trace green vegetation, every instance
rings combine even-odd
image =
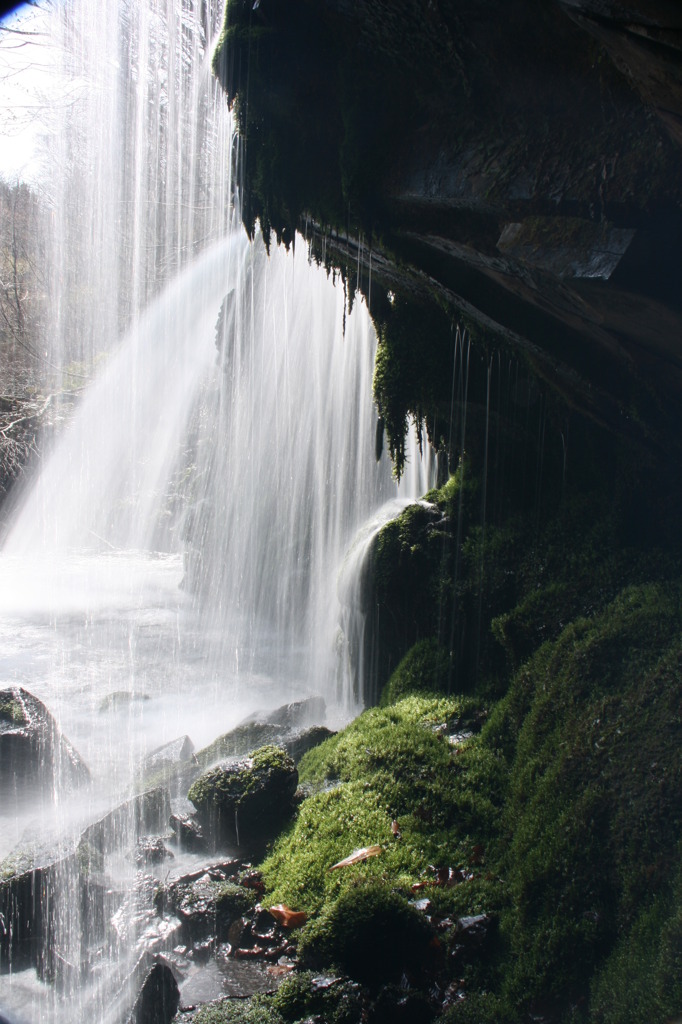
[[[245,916],[256,904],[256,895],[254,891],[243,886],[229,882],[222,882],[218,888],[215,899],[216,913],[216,932],[218,936],[226,935],[231,923],[240,917]]]
[[[309,912],[298,943],[303,962],[317,969],[334,965],[357,981],[390,987],[403,948],[428,950],[426,921],[409,906],[415,892],[428,896],[430,912],[450,921],[440,939],[447,949],[458,950],[456,921],[468,915],[487,914],[493,923],[490,940],[480,954],[454,953],[453,970],[467,995],[442,1016],[447,1022],[510,1022],[541,1007],[556,1021],[604,1024],[662,1022],[682,1009],[678,975],[682,951],[682,876],[678,868],[682,829],[682,717],[678,706],[682,677],[682,574],[675,548],[651,545],[669,536],[664,516],[659,534],[647,527],[632,544],[632,504],[626,496],[608,504],[599,490],[577,495],[539,530],[514,514],[483,531],[476,518],[481,486],[463,464],[443,488],[428,495],[430,506],[412,506],[383,530],[376,549],[375,597],[419,615],[424,602],[431,612],[419,620],[424,631],[398,664],[382,692],[381,703],[303,757],[299,772],[308,796],[262,866],[269,899]],[[457,549],[460,608],[479,610],[481,626],[488,634],[479,680],[466,697],[453,693],[452,652],[439,641],[436,602],[447,593]],[[329,869],[358,849],[376,847],[381,851],[336,870]],[[393,949],[382,960],[384,936],[405,934]]]
[[[643,932],[639,916],[669,888],[681,838],[682,722],[678,708],[682,668],[680,583],[627,588],[599,615],[570,624],[555,643],[544,645],[517,675],[506,698],[499,704],[483,732],[482,742],[499,751],[508,750],[510,793],[504,809],[507,843],[503,867],[509,883],[510,905],[502,920],[512,953],[505,986],[513,1004],[534,997],[563,1003],[571,997],[586,998],[585,982],[618,942],[623,949],[606,973],[611,977]],[[651,981],[640,978],[633,983],[649,986]],[[618,1020],[637,1020],[624,1012]]]
[[[450,671],[450,659],[449,652],[439,644],[436,639],[430,638],[416,643],[400,662],[381,694],[381,706],[388,706],[409,695],[423,692],[447,694]]]
[[[247,1002],[237,999],[226,998],[202,1007],[197,1014],[191,1017],[193,1024],[284,1024],[282,1017],[264,1000],[258,997]]]
[[[447,740],[474,706],[469,702],[447,698],[412,696],[391,707],[370,709],[343,731],[308,753],[301,762],[301,780],[321,790],[305,801],[291,830],[279,839],[262,869],[273,899],[317,914],[360,881],[371,880],[399,886],[405,893],[447,855],[456,867],[466,864],[475,845],[487,841],[492,831],[492,800],[499,787],[499,774],[495,756],[465,744],[454,746]],[[360,864],[332,872],[328,869],[358,848],[381,845],[381,853]],[[453,788],[453,778],[459,778],[461,784]]]
[[[360,1019],[362,1011],[356,985],[343,981],[332,986],[316,986],[314,973],[307,971],[302,971],[285,980],[273,998],[272,1005],[287,1022],[301,1020],[318,1013],[327,1024],[353,1024]]]
[[[15,727],[28,724],[28,720],[21,701],[15,695],[5,692],[0,698],[0,721],[4,721]]]
[[[448,441],[453,365],[459,354],[456,346],[458,310],[442,308],[432,297],[414,298],[400,293],[393,301],[374,306],[373,313],[379,341],[375,363],[373,390],[379,414],[382,418],[395,474],[400,479],[405,467],[405,441],[409,419],[419,425],[426,418],[429,429],[429,437],[437,447],[441,444],[440,434],[444,432]]]
[[[413,1019],[430,1019],[432,983],[458,988],[441,1018],[449,1024],[515,1024],[534,1017],[557,1024],[657,1024],[682,1013],[682,803],[682,567],[677,470],[666,462],[666,429],[672,438],[677,417],[591,334],[575,326],[597,294],[587,286],[573,306],[566,279],[552,289],[544,255],[588,251],[611,216],[603,207],[595,217],[595,167],[620,218],[637,197],[680,195],[677,163],[647,112],[632,107],[625,84],[556,8],[481,18],[480,5],[412,2],[363,4],[356,23],[308,0],[261,4],[231,0],[214,67],[235,106],[246,154],[245,224],[290,243],[304,216],[337,233],[333,257],[321,256],[352,283],[339,232],[379,244],[396,277],[375,275],[370,309],[379,335],[373,390],[396,477],[406,470],[405,429],[413,420],[439,452],[439,486],[379,531],[366,601],[379,704],[305,756],[299,766],[306,797],[262,865],[267,900],[309,913],[297,939],[305,967],[336,967],[373,992],[349,1020],[394,1021],[394,987],[411,954]],[[287,1023],[317,1016],[336,1024],[341,1007],[303,971],[288,980],[275,998],[251,1001]],[[498,245],[501,223],[519,223],[544,265],[515,273]],[[511,355],[494,335],[494,323],[463,334],[458,294],[527,341]],[[447,200],[428,210],[430,194],[403,142],[417,137],[429,155],[424,166],[454,183]],[[486,914],[486,944],[468,949],[459,920]],[[518,53],[533,50],[544,88],[518,64]],[[455,184],[463,175],[476,191],[455,202]],[[430,235],[453,244],[447,260]],[[359,286],[370,294],[357,258]]]
[[[237,999],[223,999],[202,1008],[191,1020],[196,1024],[293,1024],[300,1021],[322,1020],[327,1024],[356,1024],[361,1018],[363,1007],[356,985],[351,982],[339,980],[327,985],[310,971],[301,971],[285,979],[274,994],[254,997],[247,1002]]]
[[[410,906],[406,898],[388,888],[385,883],[375,880],[362,880],[341,893],[336,901],[328,904],[306,929],[299,946],[299,952],[304,962],[321,967],[332,964],[355,979],[370,986],[391,981],[398,982],[406,970],[416,971],[427,962],[432,933],[424,916]]]
[[[227,771],[219,765],[210,769],[197,779],[189,790],[188,797],[197,807],[206,808],[220,805],[227,801],[238,805],[243,801],[263,790],[264,787],[281,778],[288,779],[294,768],[293,762],[283,749],[270,745],[258,748],[240,765],[241,771]]]

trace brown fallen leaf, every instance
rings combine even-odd
[[[397,820],[393,819],[391,826],[392,834],[398,839],[402,838],[399,826]]]
[[[279,904],[269,908],[269,912],[283,927],[288,929],[300,927],[307,921],[307,914],[302,911],[294,911],[283,904]]]
[[[448,887],[453,887],[466,879],[466,875],[462,870],[449,867],[437,867],[430,865],[431,869],[434,873],[435,877],[434,882],[436,886]]]
[[[250,948],[238,948],[233,951],[234,957],[240,959],[256,959],[263,956],[264,949],[257,945]]]
[[[367,847],[356,850],[347,857],[332,866],[328,870],[330,871],[360,863],[381,853],[383,848],[380,844]]]
[[[285,976],[294,970],[294,963],[288,964],[271,964],[266,969],[267,973],[273,977],[281,977]]]

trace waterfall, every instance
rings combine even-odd
[[[249,242],[239,224],[231,117],[208,67],[222,12],[213,0],[75,0],[45,15],[55,67],[55,97],[49,137],[51,217],[49,359],[61,392],[79,391],[52,448],[16,503],[0,554],[0,665],[6,685],[22,685],[45,703],[90,767],[93,783],[74,800],[56,773],[51,790],[31,805],[7,798],[0,809],[0,856],[26,841],[26,825],[37,815],[63,838],[128,795],[136,764],[152,749],[186,732],[199,748],[252,711],[311,693],[324,696],[331,724],[346,720],[362,707],[363,684],[339,652],[338,632],[342,616],[337,584],[347,551],[388,502],[403,504],[428,489],[429,469],[415,446],[399,490],[385,461],[374,461],[376,417],[370,393],[376,337],[361,299],[347,312],[343,291],[308,259],[302,238],[293,253]],[[24,970],[0,976],[0,1004],[45,1021],[117,1021],[124,1007],[111,1005],[130,972],[136,947],[124,938],[114,952],[106,950],[107,970],[98,962],[69,852],[51,883],[50,928],[59,985],[51,987]],[[121,887],[130,884],[131,870],[117,853]],[[348,558],[340,590],[348,594]]]

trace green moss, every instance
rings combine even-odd
[[[381,881],[364,879],[345,890],[335,902],[325,907],[320,915],[305,928],[299,947],[299,953],[305,962],[315,966],[333,964],[363,983],[377,985],[388,980],[398,980],[406,968],[417,970],[425,962],[432,933],[424,917],[408,904],[406,900]]]
[[[197,779],[188,792],[188,799],[198,807],[202,807],[221,804],[225,800],[239,802],[263,788],[264,784],[274,777],[289,775],[295,765],[284,749],[275,746],[267,745],[252,752],[244,765],[244,771],[240,772],[226,773],[220,766],[210,769]]]
[[[507,696],[495,707],[480,735],[454,745],[448,741],[481,712],[477,700],[425,692],[437,646],[422,643],[405,663],[403,681],[418,692],[367,712],[304,757],[300,776],[313,793],[299,808],[298,817],[262,867],[270,897],[312,915],[300,935],[301,951],[313,967],[335,964],[362,979],[365,952],[354,961],[359,933],[378,945],[378,931],[392,931],[382,916],[386,907],[398,916],[415,883],[424,882],[435,913],[455,918],[472,913],[498,913],[500,935],[481,958],[459,964],[468,999],[448,1012],[447,1020],[515,1022],[539,1000],[564,1020],[661,1022],[675,1011],[680,950],[680,900],[668,890],[682,835],[682,723],[678,697],[682,680],[682,583],[670,582],[627,587],[604,607],[561,628],[517,671]],[[359,847],[381,845],[381,854],[334,872],[328,869]],[[434,866],[452,867],[464,881],[450,888],[430,885]]]
[[[447,827],[455,821],[463,830],[465,825],[474,827],[472,814],[466,809],[477,802],[480,830],[485,831],[487,819],[486,808],[501,790],[494,754],[473,741],[452,747],[447,736],[463,728],[463,723],[476,706],[474,701],[461,698],[412,695],[387,708],[370,709],[343,731],[307,754],[300,764],[302,781],[322,783],[326,779],[367,784],[392,817],[412,816],[417,824],[420,818],[431,826]],[[478,792],[479,783],[484,784],[486,790]]]
[[[503,527],[481,524],[482,502],[480,481],[474,475],[468,459],[461,459],[457,469],[442,488],[427,493],[425,502],[409,505],[379,532],[373,558],[374,599],[378,609],[375,643],[380,685],[396,668],[396,664],[417,642],[429,640],[447,652],[447,672],[442,664],[440,685],[450,692],[471,691],[485,679],[501,672],[502,657],[489,629],[490,621],[512,602],[519,582],[514,568],[524,554],[524,526],[514,517]]]
[[[682,1006],[682,894],[678,879],[672,890],[660,895],[642,911],[633,928],[622,937],[596,978],[592,992],[593,1018],[601,1024],[647,1024],[651,1021],[670,1020],[678,1017]]]
[[[239,999],[226,998],[202,1007],[192,1019],[193,1024],[284,1024],[283,1018],[271,1007],[266,999],[255,997],[247,1001]]]
[[[262,868],[270,899],[335,921],[330,909],[340,900],[351,899],[359,884],[376,884],[409,896],[412,885],[434,879],[432,864],[461,870],[467,884],[429,892],[442,913],[470,914],[496,908],[501,902],[501,882],[480,864],[471,870],[472,850],[494,848],[505,782],[498,757],[475,739],[453,746],[448,739],[475,709],[471,700],[413,694],[390,707],[370,709],[341,732],[305,755],[300,765],[302,781],[319,791],[302,802],[296,822],[277,842]],[[332,872],[328,869],[360,848],[381,845],[381,854]]]
[[[502,1002],[500,998],[492,993],[485,992],[483,993],[474,993],[459,1001],[439,1018],[442,1024],[518,1024],[518,1015]]]
[[[231,923],[238,918],[247,914],[255,905],[257,897],[253,890],[240,885],[228,882],[222,882],[217,890],[215,900],[217,933],[225,932]]]
[[[436,445],[440,447],[440,438],[435,425],[440,424],[440,430],[445,432],[451,412],[451,382],[453,361],[456,355],[458,313],[454,310],[446,310],[433,300],[400,294],[374,315],[379,341],[376,355],[373,386],[375,402],[383,421],[390,455],[398,478],[404,473],[406,454],[405,443],[409,420],[413,421],[420,430],[424,418],[432,427],[431,436]]]
[[[427,639],[416,644],[401,661],[382,692],[380,704],[387,706],[412,693],[423,691],[445,693],[448,688],[448,682],[450,671],[450,662],[449,653],[434,639]]]
[[[380,873],[385,870],[396,870],[395,856],[390,857],[389,864],[385,853],[347,871],[329,872],[330,868],[358,848],[380,844],[391,854],[395,842],[391,832],[391,817],[378,801],[377,796],[361,783],[347,783],[305,799],[294,826],[276,841],[272,852],[261,866],[270,902],[283,902],[295,909],[315,913],[329,900],[334,900],[345,886],[355,877]]]
[[[483,730],[482,743],[507,754],[511,770],[505,821],[509,842],[502,864],[509,884],[510,905],[501,922],[512,952],[504,986],[511,1005],[522,1005],[537,997],[565,1007],[573,1000],[585,998],[588,979],[623,934],[621,955],[635,964],[640,949],[636,921],[639,910],[666,883],[682,831],[678,794],[682,781],[682,723],[677,706],[682,667],[680,584],[628,587],[598,615],[571,623],[554,643],[545,644],[517,675],[509,693]],[[636,971],[629,988],[634,1004],[638,985],[650,990],[652,982]]]
[[[362,1003],[356,986],[344,981],[339,981],[332,986],[315,985],[315,975],[309,971],[301,971],[291,976],[284,981],[272,998],[271,1005],[288,1023],[313,1018],[317,1015],[328,1024],[355,1024],[362,1018]]]
[[[5,695],[0,698],[0,719],[5,721],[16,727],[28,724],[28,721],[22,703],[17,697]]]

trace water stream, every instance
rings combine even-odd
[[[230,115],[208,69],[222,11],[210,0],[77,0],[53,11],[48,22],[60,63],[51,135],[53,225],[50,365],[59,365],[67,389],[76,372],[91,378],[37,474],[16,503],[0,554],[0,688],[21,685],[45,703],[91,770],[91,784],[72,794],[57,771],[47,792],[5,797],[0,808],[0,858],[39,835],[58,843],[130,794],[140,760],[161,744],[187,734],[198,750],[249,713],[313,693],[325,698],[328,724],[337,725],[359,711],[363,700],[362,666],[350,666],[344,641],[338,579],[345,560],[342,594],[349,592],[348,573],[388,501],[392,510],[428,489],[430,468],[414,449],[399,491],[387,463],[373,458],[376,418],[370,390],[376,341],[365,305],[358,300],[348,315],[342,291],[308,260],[302,239],[294,254],[248,242],[238,222]],[[31,968],[0,964],[0,1010],[18,1012],[25,1021],[103,1022],[123,1019],[134,995],[121,989],[137,954],[136,936],[98,953],[89,937],[88,907],[74,897],[75,880],[65,872],[55,892],[54,942],[62,965],[54,984]],[[109,911],[115,915],[136,872],[119,851],[106,864],[115,889]]]

